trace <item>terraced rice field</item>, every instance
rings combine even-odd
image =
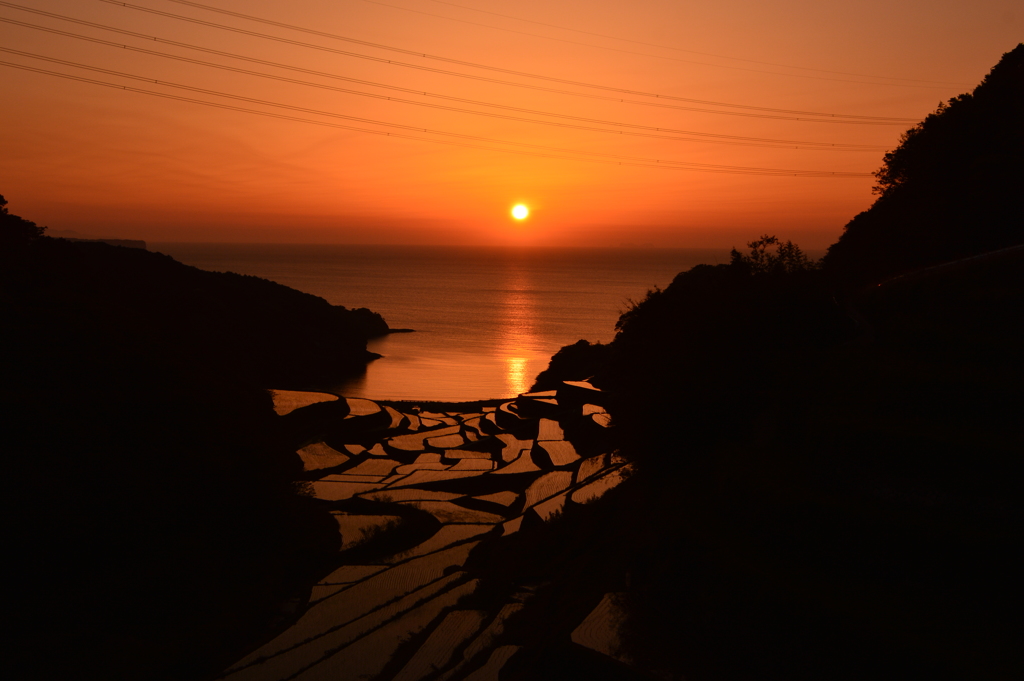
[[[316,392],[281,390],[272,390],[271,393],[273,400],[275,412],[279,415],[285,415],[297,409],[316,403],[334,401],[340,399],[335,395],[327,393]]]
[[[315,496],[333,510],[342,540],[341,565],[315,586],[303,612],[289,628],[227,669],[222,677],[234,681],[280,681],[286,679],[496,680],[502,667],[518,652],[519,646],[503,644],[500,635],[507,619],[529,605],[527,595],[487,611],[459,605],[479,587],[465,567],[472,550],[594,500],[628,477],[628,464],[590,439],[579,449],[565,435],[586,428],[598,433],[610,422],[600,403],[600,391],[577,382],[569,387],[570,395],[582,394],[586,399],[559,402],[554,392],[525,395],[496,407],[467,412],[425,412],[411,405],[381,405],[365,399],[351,400],[349,413],[323,442],[312,443],[300,451]],[[579,644],[608,649],[611,634],[601,628],[609,606],[605,602],[582,625]],[[317,402],[316,394],[278,392],[281,412]],[[391,549],[368,553],[371,543],[383,541]]]
[[[348,462],[351,456],[348,452],[340,452],[321,442],[309,445],[299,450],[298,453],[303,462],[304,471],[312,471],[338,467]]]

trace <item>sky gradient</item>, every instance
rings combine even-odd
[[[0,1],[0,123],[4,131],[0,186],[13,211],[59,232],[154,241],[212,241],[730,247],[769,231],[816,249],[835,241],[848,220],[872,203],[873,172],[903,132],[949,97],[971,90],[1024,33],[1024,9],[1012,0],[859,3],[639,0],[517,0],[379,0],[207,0],[201,3],[155,0],[115,3],[99,0]],[[509,213],[517,202],[530,206],[530,217],[519,223]],[[39,70],[107,83],[117,88],[58,77]],[[203,6],[240,13],[263,21],[211,11]],[[169,96],[242,109],[218,108]]]

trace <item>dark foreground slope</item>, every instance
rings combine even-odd
[[[41,237],[39,228],[4,212],[0,312],[4,321],[0,402],[7,502],[7,557],[15,572],[8,582],[16,596],[8,645],[20,678],[178,679],[214,675],[246,644],[261,636],[287,615],[281,606],[306,586],[321,562],[339,548],[336,523],[295,488],[302,466],[264,388],[301,385],[311,377],[360,371],[367,360],[366,337],[387,329],[379,315],[329,306],[325,301],[257,278],[202,272],[155,253],[94,243],[73,243]]]
[[[630,505],[618,509],[622,527],[607,530],[608,554],[624,565],[630,614],[625,627],[628,651],[641,666],[693,679],[1019,678],[1020,601],[1014,595],[1024,567],[1018,550],[1024,527],[1021,415],[1024,410],[1024,318],[1024,229],[1018,181],[955,182],[940,167],[906,172],[906,184],[853,221],[821,267],[780,251],[776,262],[765,262],[762,241],[749,256],[736,253],[731,265],[694,267],[626,313],[611,346],[579,344],[565,348],[551,370],[573,379],[585,373],[617,397],[609,407],[624,453],[639,463]],[[990,123],[981,113],[966,129],[943,136],[911,134],[879,174],[883,185],[896,160],[912,152],[926,158],[962,144],[960,137],[986,126],[1019,135],[1022,117],[1008,121],[998,107]],[[1022,84],[1008,75],[1024,55],[1019,45],[986,80],[984,95],[1000,102],[1019,102]],[[1010,138],[998,164],[1009,177],[1019,177],[1024,155]],[[955,102],[924,126],[946,130],[946,116],[962,111]],[[956,204],[957,221],[938,220],[936,212]],[[935,192],[946,194],[938,210],[931,202]],[[979,173],[985,164],[978,157],[969,166]]]
[[[1024,250],[1003,258],[878,289],[857,301],[861,325],[843,336],[843,320],[822,311],[821,301],[781,291],[773,295],[752,280],[735,286],[764,296],[757,315],[688,337],[687,322],[718,323],[681,304],[671,314],[642,307],[637,316],[668,314],[680,320],[678,332],[654,339],[628,324],[614,344],[627,353],[606,368],[604,382],[624,398],[612,411],[631,456],[659,475],[648,477],[645,516],[659,518],[664,534],[635,553],[630,641],[639,659],[698,678],[906,678],[926,672],[941,677],[1009,678],[1016,666],[1014,586],[1023,567],[1017,551],[1021,535],[1022,438],[1020,429],[1023,332],[1013,310],[1024,309]],[[711,297],[743,317],[745,301],[684,275],[666,293],[684,300]],[[828,333],[788,336],[794,319]]]

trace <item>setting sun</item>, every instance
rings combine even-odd
[[[517,204],[512,210],[512,215],[515,219],[520,220],[525,219],[529,215],[529,211],[528,207],[522,204]]]

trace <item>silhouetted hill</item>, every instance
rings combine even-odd
[[[591,378],[604,365],[607,358],[608,346],[598,343],[592,344],[585,340],[580,340],[575,344],[563,347],[551,358],[548,368],[538,374],[530,392],[556,390],[564,380],[585,380]]]
[[[264,279],[230,273],[207,272],[180,263],[163,254],[93,242],[79,242],[41,237],[4,256],[3,282],[11,308],[6,312],[43,332],[66,338],[63,353],[77,353],[77,338],[82,332],[104,337],[115,352],[132,346],[144,348],[152,360],[184,362],[228,375],[247,384],[262,387],[296,385],[359,373],[375,355],[365,351],[366,339],[389,331],[382,317],[366,309],[350,310]]]
[[[366,337],[388,331],[382,317],[367,310],[349,310],[263,279],[200,271],[160,254],[100,243],[45,238],[42,227],[9,213],[0,196],[0,317],[4,322],[0,356],[2,432],[9,532],[6,546],[15,590],[10,664],[18,678],[189,679],[211,677],[237,656],[242,648],[287,619],[286,600],[299,597],[340,546],[335,520],[298,491],[302,464],[265,388],[291,386],[362,371],[371,355],[365,351]]]
[[[878,280],[921,267],[1024,242],[1024,133],[1024,44],[1019,44],[1002,58],[973,93],[955,97],[902,136],[900,147],[886,154],[882,168],[877,172],[879,197],[870,209],[854,217],[825,257],[825,266],[839,278],[851,283]]]
[[[1024,248],[896,280],[855,298],[856,324],[831,301],[819,271],[786,281],[760,281],[724,266],[695,268],[624,316],[608,362],[596,378],[619,397],[610,407],[625,454],[644,465],[636,482],[645,486],[644,504],[628,511],[633,523],[657,521],[664,530],[648,543],[623,549],[633,555],[630,645],[637,658],[692,678],[907,678],[925,673],[942,678],[1009,678],[1017,665],[1013,637],[1006,632],[1014,607],[1007,600],[1024,565],[1012,548],[1022,534],[1020,492],[1024,443],[1018,425],[1022,407],[1024,325],[1016,311],[1024,308]]]
[[[1021,673],[1015,622],[1020,602],[1013,598],[1024,564],[1016,548],[1024,531],[1021,492],[1024,440],[1019,427],[1024,379],[1024,261],[1021,178],[1024,162],[1021,67],[1024,49],[1018,45],[971,96],[960,97],[912,131],[879,174],[881,196],[872,208],[855,219],[821,265],[803,260],[791,245],[763,239],[725,265],[694,267],[623,314],[614,341],[606,346],[579,343],[562,349],[542,378],[546,386],[587,373],[614,397],[608,406],[623,454],[639,464],[629,504],[616,508],[622,526],[607,530],[609,565],[626,560],[626,650],[641,666],[686,679],[791,679],[1017,678]],[[560,527],[549,533],[580,537],[593,528]],[[572,563],[554,542],[549,564]]]

